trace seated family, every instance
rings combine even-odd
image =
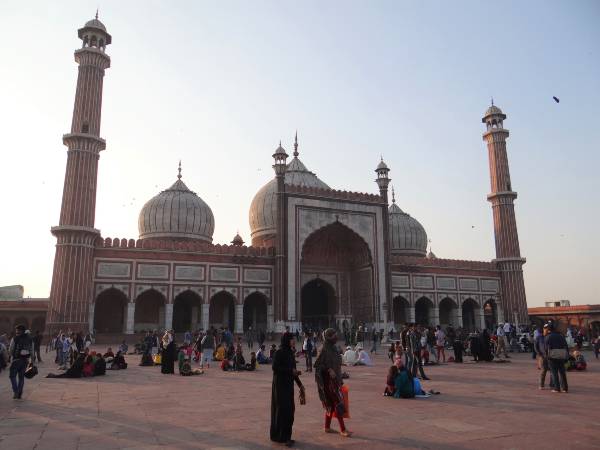
[[[359,345],[358,345],[354,351],[350,346],[346,347],[346,350],[342,356],[342,361],[344,365],[351,366],[361,365],[368,366],[372,366],[373,363],[368,353]]]
[[[249,363],[246,363],[242,351],[241,346],[238,346],[234,354],[232,359],[224,359],[221,363],[221,369],[225,371],[252,371],[256,370],[257,360],[256,353],[251,351],[250,356],[251,358]]]
[[[47,378],[76,378],[98,376],[105,375],[107,368],[107,361],[102,354],[92,351],[91,353],[87,348],[85,351],[78,354],[70,368],[69,368],[64,372],[60,374],[55,374],[51,373],[47,375]]]
[[[432,394],[438,394],[440,393],[432,390],[425,392],[418,378],[412,376],[412,375],[405,367],[401,358],[397,358],[394,364],[389,369],[386,382],[386,386],[384,392],[384,396],[388,396],[398,398],[424,398],[428,397]]]

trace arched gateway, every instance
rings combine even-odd
[[[367,243],[354,231],[340,222],[336,221],[319,229],[307,237],[302,248],[300,267],[302,279],[307,280],[302,287],[300,294],[299,316],[305,327],[308,323],[333,325],[345,321],[352,323],[372,323],[375,319],[375,311],[373,269],[372,257]]]

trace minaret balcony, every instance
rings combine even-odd
[[[69,147],[69,149],[91,150],[94,149],[99,152],[106,148],[106,141],[98,136],[93,135],[88,133],[69,133],[63,135],[63,144]]]

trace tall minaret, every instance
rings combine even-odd
[[[375,170],[377,177],[375,181],[379,188],[381,197],[383,201],[382,215],[382,219],[384,247],[385,271],[386,276],[385,285],[386,298],[379,298],[375,303],[375,312],[374,317],[380,328],[387,328],[387,321],[391,319],[391,300],[392,296],[391,287],[391,266],[389,263],[389,222],[388,199],[388,187],[391,180],[389,177],[390,168],[385,164],[382,155],[380,162]]]
[[[482,120],[486,125],[487,129],[482,138],[487,144],[488,148],[491,183],[491,192],[487,198],[492,205],[493,211],[496,253],[495,261],[501,273],[501,303],[503,307],[505,321],[523,324],[528,322],[526,298],[522,267],[526,260],[521,257],[513,202],[518,194],[512,190],[506,146],[506,140],[509,135],[509,131],[503,128],[503,120],[507,118],[498,107],[494,106],[492,100],[492,105],[487,110]]]
[[[89,306],[92,299],[92,263],[94,242],[100,232],[94,228],[98,161],[100,151],[104,150],[106,145],[104,139],[100,138],[102,92],[104,72],[110,65],[110,58],[105,52],[105,47],[111,43],[111,36],[97,17],[87,22],[84,27],[78,30],[78,35],[82,42],[82,47],[74,52],[75,61],[79,64],[77,86],[75,97],[71,131],[63,136],[63,142],[68,148],[66,169],[59,225],[51,228],[52,233],[57,239],[49,306],[47,316],[47,332],[52,333],[59,330],[86,331],[94,325],[88,322]]]

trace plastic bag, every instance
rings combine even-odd
[[[343,407],[344,413],[343,411],[342,417],[345,419],[350,418],[349,409],[349,389],[348,387],[345,383],[340,389],[343,401]],[[337,414],[334,410],[333,416],[337,418]]]

